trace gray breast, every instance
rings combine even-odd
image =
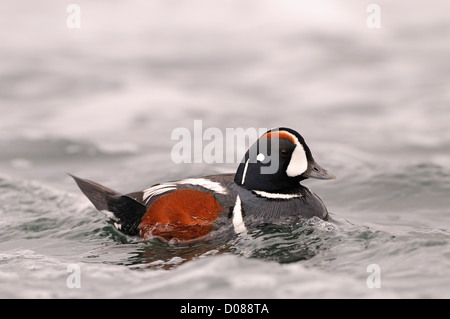
[[[321,199],[307,188],[301,185],[294,194],[298,196],[273,196],[262,193],[259,194],[253,191],[238,186],[237,192],[241,200],[241,209],[245,224],[248,226],[262,224],[289,225],[294,224],[302,219],[316,216],[324,220],[328,220],[328,212]]]

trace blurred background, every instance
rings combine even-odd
[[[70,14],[65,11],[71,2],[42,0],[37,2],[1,1],[0,47],[0,125],[2,170],[51,179],[61,177],[54,169],[54,157],[72,159],[83,152],[130,153],[151,158],[175,144],[169,139],[173,129],[179,127],[193,128],[193,119],[202,119],[204,127],[235,128],[288,126],[298,130],[315,149],[323,147],[323,160],[330,159],[326,143],[332,140],[361,149],[378,150],[381,158],[416,152],[429,160],[442,160],[438,150],[449,149],[450,134],[448,104],[450,97],[449,81],[450,22],[446,13],[450,5],[443,1],[426,4],[420,1],[378,1],[381,11],[381,29],[370,29],[367,25],[369,1],[286,1],[257,0],[211,2],[198,0],[191,3],[180,1],[78,1],[81,11],[81,29],[69,29],[66,24]],[[89,171],[96,163],[83,163],[79,169]],[[57,175],[45,171],[47,163]]]
[[[81,29],[67,27],[69,1],[0,1],[0,175],[4,191],[0,198],[0,226],[6,235],[0,248],[16,258],[19,247],[54,258],[64,246],[46,246],[56,238],[37,231],[43,242],[32,249],[17,239],[27,237],[30,229],[22,225],[19,216],[34,205],[34,215],[26,217],[33,224],[36,218],[62,210],[71,212],[76,203],[87,219],[97,217],[65,172],[71,173],[97,181],[123,192],[137,190],[158,182],[213,173],[233,172],[238,164],[204,164],[176,165],[171,160],[171,132],[179,126],[193,130],[194,120],[203,120],[203,128],[268,128],[286,126],[297,130],[304,136],[318,162],[339,177],[335,182],[310,181],[306,184],[323,199],[338,224],[345,229],[345,220],[374,229],[372,234],[358,233],[358,240],[311,259],[306,265],[340,273],[326,280],[340,284],[344,278],[365,278],[365,265],[371,263],[369,256],[377,256],[391,272],[391,293],[416,297],[441,295],[448,286],[450,255],[449,247],[450,105],[450,2],[442,0],[425,1],[294,0],[162,1],[76,1],[81,9]],[[382,28],[369,28],[367,8],[372,2],[380,6]],[[39,200],[44,192],[55,192],[56,198],[74,197],[71,202],[53,206]],[[407,273],[398,263],[404,259],[417,268]],[[330,296],[341,296],[349,291],[337,285]],[[85,248],[86,254],[103,240],[96,237]],[[380,245],[373,250],[365,250],[372,239]],[[78,245],[76,236],[70,239],[60,235],[72,245]],[[355,234],[347,229],[344,236],[355,239]],[[304,290],[293,290],[293,296],[303,296]],[[447,276],[446,282],[438,280],[436,273]],[[281,272],[275,276],[273,287],[277,287]],[[59,231],[63,232],[69,226],[61,222]],[[298,280],[306,280],[310,275],[299,275]],[[20,200],[25,192],[30,202]],[[236,296],[245,295],[238,286]],[[403,238],[393,244],[390,238]],[[100,217],[95,227],[105,222]],[[420,281],[422,292],[415,291]]]

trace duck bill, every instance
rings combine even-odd
[[[318,164],[314,161],[312,161],[308,163],[308,167],[306,171],[302,174],[303,177],[308,178],[312,178],[324,180],[331,180],[336,179],[336,176],[335,176],[327,171],[327,170],[323,168]]]

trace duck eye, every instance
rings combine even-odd
[[[288,149],[281,149],[280,153],[282,155],[280,156],[286,157],[288,156],[290,152],[289,151]]]

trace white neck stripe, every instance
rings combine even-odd
[[[273,199],[289,199],[302,197],[302,194],[289,194],[275,193],[271,193],[257,190],[253,190],[253,192],[262,197]]]
[[[245,181],[246,176],[249,162],[249,159],[246,160],[248,161],[246,161],[243,173],[242,179],[241,181],[241,185],[243,185]]]

